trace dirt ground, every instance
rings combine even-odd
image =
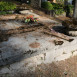
[[[20,73],[13,77],[77,77],[77,56],[73,56],[75,57],[72,57],[64,61],[56,62],[54,62],[50,64],[42,64],[36,67],[35,71],[29,72],[26,74]],[[62,20],[62,21],[67,19],[69,19],[65,17],[65,18],[60,17],[56,18],[50,17],[57,20]],[[48,16],[46,15],[42,12],[41,11],[37,12],[38,11],[33,9],[35,13],[36,11],[38,14]],[[37,42],[37,46],[40,46],[38,44]],[[34,47],[36,46],[31,46]],[[31,9],[31,8],[30,7],[30,9]]]
[[[77,56],[68,59],[64,61],[56,62],[56,63],[51,63],[51,64],[43,64],[37,67],[35,72],[37,76],[36,77],[40,77],[41,76],[41,77],[77,77]],[[39,75],[40,75],[40,76]],[[42,76],[41,75],[42,75]]]
[[[75,57],[72,57],[64,61],[56,62],[54,62],[50,64],[42,64],[36,67],[36,70],[33,72],[29,72],[26,74],[21,73],[16,75],[16,76],[13,77],[77,77],[77,56],[73,56]]]

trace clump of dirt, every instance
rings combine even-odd
[[[29,45],[31,48],[39,48],[40,47],[40,43],[36,42],[32,43]]]
[[[58,40],[54,40],[55,45],[61,45],[65,42],[59,40],[58,42]]]

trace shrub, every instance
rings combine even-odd
[[[54,9],[60,9],[64,7],[64,5],[55,3],[50,3],[52,4]]]
[[[53,9],[53,5],[49,2],[43,2],[42,4],[42,8],[46,9],[47,10],[52,10]]]
[[[16,9],[16,4],[15,4],[11,2],[0,1],[0,11],[3,11],[12,10]]]
[[[73,12],[74,6],[70,4],[64,7],[65,12],[70,14],[71,17],[73,14]]]
[[[63,9],[57,9],[56,11],[55,9],[55,14],[57,15],[59,15],[65,12],[64,11]]]
[[[51,3],[53,6],[53,10],[54,10],[56,15],[60,15],[60,14],[64,13],[64,5],[63,4]]]
[[[63,7],[65,6],[62,4],[53,3],[47,2],[43,2],[42,4],[42,8],[46,9],[47,10],[54,10],[56,12],[54,13],[58,15],[63,13],[64,11]]]

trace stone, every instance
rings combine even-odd
[[[23,10],[19,12],[22,14],[27,14],[31,12],[33,12],[33,10]]]
[[[72,36],[77,36],[77,31],[68,31],[68,34]]]

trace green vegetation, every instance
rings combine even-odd
[[[69,4],[69,5],[64,7],[65,12],[69,12],[71,16],[72,14],[73,16],[73,12],[74,6]]]
[[[64,10],[62,9],[57,9],[56,11],[55,9],[55,14],[58,15],[65,13],[64,12]]]
[[[49,2],[43,2],[42,4],[42,8],[44,8],[46,10],[53,10],[53,5]]]
[[[51,3],[52,4],[54,9],[63,9],[64,5],[63,4]]]
[[[42,4],[42,8],[44,8],[46,10],[54,10],[56,15],[59,15],[64,13],[64,11],[65,13],[67,9],[69,9],[71,14],[73,11],[73,7],[74,9],[73,5],[68,5],[68,8],[65,7],[64,4],[58,3],[53,3],[47,2],[43,2]],[[64,0],[62,0],[62,1],[63,1]]]
[[[42,8],[46,9],[47,10],[54,10],[56,15],[58,15],[64,13],[63,7],[65,6],[61,4],[46,2],[43,2],[42,4]]]
[[[63,4],[51,3],[53,6],[53,10],[54,10],[56,15],[60,15],[60,14],[64,13],[64,8],[63,10],[64,6]]]
[[[0,1],[0,15],[11,14],[13,13],[11,11],[16,9],[16,4],[12,3],[12,2]]]
[[[73,5],[68,5],[70,12],[72,12],[74,7]]]
[[[16,4],[15,4],[11,2],[0,1],[0,11],[3,11],[12,10],[16,9]]]
[[[0,11],[0,15],[11,14],[12,14],[12,12],[6,11],[2,11],[1,13]]]

